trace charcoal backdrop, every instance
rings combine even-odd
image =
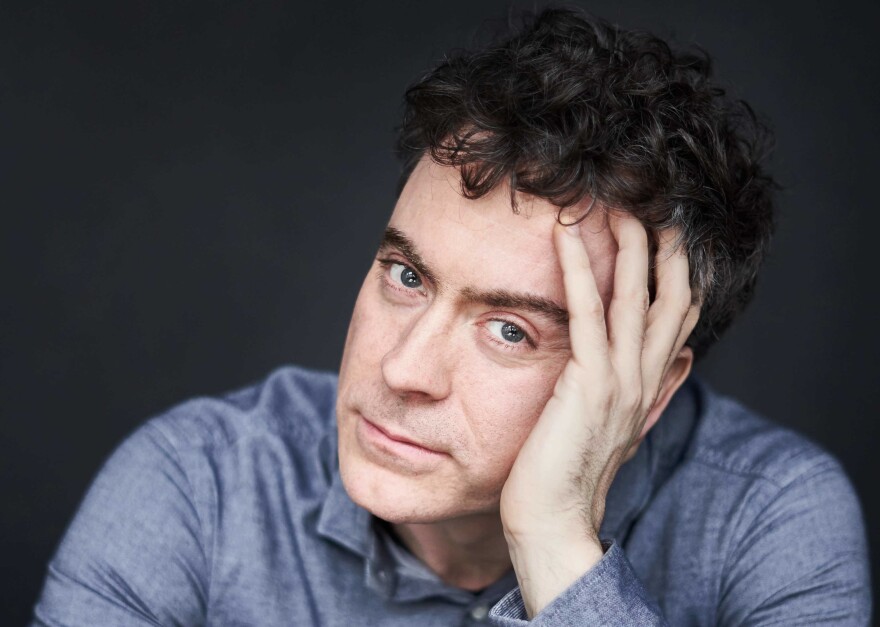
[[[45,566],[91,478],[115,444],[144,419],[189,396],[225,391],[256,380],[285,361],[331,369],[337,366],[351,307],[393,199],[398,169],[391,148],[403,89],[448,48],[467,45],[483,21],[508,15],[508,1],[369,2],[181,2],[51,3],[36,1],[0,4],[0,149],[2,313],[0,554],[4,563],[0,602],[9,624],[23,624],[38,593]],[[822,443],[842,460],[863,500],[877,565],[880,515],[878,434],[877,229],[878,58],[874,29],[880,15],[876,4],[751,1],[715,3],[596,0],[585,7],[629,27],[644,27],[712,51],[721,80],[774,122],[779,142],[773,167],[783,184],[778,235],[752,307],[699,368],[716,387]]]

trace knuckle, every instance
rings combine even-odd
[[[597,299],[590,299],[584,306],[585,313],[589,316],[593,318],[597,318],[604,315],[604,308],[601,300]]]
[[[693,291],[688,287],[683,289],[680,297],[679,304],[686,313],[694,306],[693,297]]]
[[[650,296],[647,285],[639,289],[634,289],[628,300],[636,307],[643,311],[647,311],[650,303]]]
[[[656,395],[644,395],[641,402],[641,413],[644,417],[652,410],[656,401]]]
[[[614,402],[615,407],[620,411],[628,415],[632,415],[638,412],[641,406],[642,400],[642,394],[639,387],[635,384],[638,382],[629,382],[619,389]]]
[[[611,397],[606,397],[600,402],[598,410],[600,416],[611,416],[614,412],[614,411],[616,405]]]
[[[692,330],[696,325],[700,317],[701,312],[699,307],[695,306],[689,311],[685,320],[685,325],[688,330]]]
[[[615,385],[616,385],[615,379],[611,373],[607,371],[604,371],[598,374],[597,379],[600,389],[608,391],[600,396],[604,399],[603,402],[607,404],[606,409],[615,405],[617,401],[617,397]]]
[[[631,414],[635,414],[640,413],[642,406],[642,393],[636,393],[631,395],[627,408]]]
[[[631,288],[623,295],[624,299],[636,305],[647,307],[649,300],[649,293],[647,285]]]
[[[669,294],[670,298],[676,302],[687,302],[689,305],[691,301],[691,289],[689,283],[684,276],[681,280],[667,286],[665,291]]]

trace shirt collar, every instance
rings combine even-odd
[[[687,380],[675,394],[655,426],[649,431],[633,458],[620,468],[606,498],[605,515],[600,533],[602,538],[612,538],[623,544],[633,525],[658,489],[669,477],[685,453],[697,421],[701,384],[692,377]]]
[[[652,497],[678,464],[686,450],[698,418],[701,384],[690,377],[675,394],[658,422],[647,435],[634,457],[620,468],[607,496],[601,536],[624,543],[632,526]],[[435,582],[415,581],[398,581],[394,560],[388,549],[387,542],[372,515],[352,501],[345,489],[336,463],[329,489],[320,513],[317,530],[320,535],[341,545],[365,559],[367,584],[386,596],[398,600],[413,600],[435,595],[449,596],[461,601],[474,598],[471,594],[445,585],[438,578]],[[496,593],[494,585],[485,591]],[[516,584],[510,572],[511,583]]]
[[[394,545],[394,541],[369,512],[353,502],[346,492],[337,467],[319,516],[317,527],[318,534],[344,547],[363,558],[365,562],[365,579],[367,586],[386,598],[400,602],[415,601],[431,597],[443,597],[460,604],[465,605],[480,601],[492,604],[517,585],[513,570],[480,593],[474,594],[446,584],[413,557],[409,560],[399,555],[395,558],[395,551],[405,550]]]
[[[338,466],[334,471],[331,484],[319,516],[317,530],[320,535],[337,543],[347,548],[353,552],[367,559],[375,559],[377,550],[375,534],[372,530],[372,515],[352,501],[345,490],[339,471]]]

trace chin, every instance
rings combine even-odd
[[[340,455],[340,474],[347,493],[354,502],[379,518],[394,524],[407,523],[430,523],[448,517],[438,506],[437,495],[419,485],[419,480],[409,477],[403,477],[391,471],[362,460],[354,460],[345,455]]]
[[[418,523],[424,524],[440,522],[473,515],[499,514],[498,497],[472,500],[439,488],[437,484],[448,485],[445,481],[432,481],[427,477],[414,477],[404,476],[365,460],[349,457],[340,453],[340,472],[344,487],[352,501],[378,518],[393,524]]]

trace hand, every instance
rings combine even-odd
[[[570,358],[555,385],[554,392],[519,453],[501,494],[501,517],[528,614],[532,617],[603,557],[598,535],[604,514],[606,494],[620,466],[634,453],[637,446],[689,372],[694,355],[684,344],[699,317],[699,304],[692,302],[687,257],[683,251],[673,249],[677,233],[660,232],[656,260],[657,294],[650,307],[648,289],[649,258],[647,232],[636,219],[608,213],[608,224],[618,244],[613,289],[607,320],[578,227],[555,225],[554,242],[560,260],[569,316]]]

